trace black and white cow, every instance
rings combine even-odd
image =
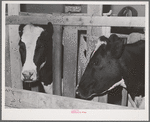
[[[51,23],[50,22],[46,25],[37,25],[29,24],[25,25],[23,24],[19,26],[19,33],[20,37],[19,46],[19,50],[21,55],[22,69],[21,75],[21,79],[24,83],[24,84],[29,82],[34,83],[38,83],[41,87],[43,84],[45,92],[49,92],[50,91],[46,89],[52,82],[52,44],[53,27]],[[42,89],[41,91],[43,91]],[[42,85],[41,84],[42,82]]]
[[[124,79],[127,91],[128,91],[132,98],[134,100],[136,96],[144,96],[145,94],[145,64],[145,40],[139,40],[139,41],[132,44],[123,44],[126,42],[120,38],[114,34],[107,38],[103,36],[99,38],[103,43],[97,50],[94,54],[92,58],[90,60],[81,79],[76,91],[77,96],[83,99],[90,99],[92,96],[97,95],[101,95],[105,93],[109,90],[122,79]]]

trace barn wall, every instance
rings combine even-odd
[[[64,13],[64,8],[65,4],[21,4],[21,12],[26,12],[41,13]],[[87,11],[87,5],[82,5],[81,8],[82,8],[81,11],[82,13],[86,13]]]
[[[131,5],[131,7],[135,8],[137,10],[138,14],[138,16],[145,16],[145,6],[143,5]],[[128,5],[114,5],[110,8],[112,9],[112,14],[117,15],[121,9],[127,6],[130,6]]]
[[[26,12],[41,13],[64,13],[64,8],[65,4],[21,4],[21,12]],[[145,16],[145,6],[143,5],[130,5],[133,7],[138,11],[138,16]],[[129,6],[127,5],[112,5],[111,7],[113,15],[117,15],[122,8],[126,6]],[[86,5],[81,5],[81,13],[87,13],[87,5],[85,4]]]

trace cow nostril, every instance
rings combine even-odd
[[[22,74],[25,78],[27,75],[24,71]]]
[[[76,91],[76,95],[79,95],[80,93],[78,89]]]
[[[23,75],[25,79],[30,79],[33,74],[34,73],[27,71],[25,71],[21,74]]]
[[[31,72],[29,72],[30,77],[34,74]]]
[[[78,95],[79,93],[77,90],[76,94]]]
[[[79,95],[81,95],[79,91],[76,91],[76,98],[81,98],[81,96]]]

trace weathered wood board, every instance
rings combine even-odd
[[[5,106],[15,108],[35,108],[56,109],[133,109],[135,108],[131,108],[122,106],[108,104],[104,103],[100,103],[96,102],[83,100],[72,98],[59,96],[55,95],[51,95],[47,94],[24,90],[13,89],[11,88],[6,87],[5,90]]]
[[[77,28],[75,27],[68,26],[64,28],[63,38],[64,46],[64,55],[63,60],[64,58],[63,65],[63,96],[74,97],[75,97],[76,78],[77,59],[77,44],[78,46],[77,41]]]
[[[56,25],[54,27],[53,42],[53,94],[56,95],[60,95],[61,97],[62,93],[62,75],[61,77],[62,73],[62,26]]]
[[[10,57],[10,48],[9,39],[9,35],[8,31],[9,29],[7,24],[6,26],[5,30],[6,28],[5,34],[6,38],[5,36],[5,81],[8,81],[6,82],[5,82],[5,86],[10,87],[12,87],[11,76],[11,72]]]
[[[18,25],[9,25],[6,27],[8,32],[5,34],[9,34],[5,36],[9,36],[6,39],[8,38],[9,42],[10,43],[6,46],[9,46],[10,55],[11,56],[7,58],[10,58],[10,67],[6,67],[6,68],[10,68],[11,76],[11,84],[13,88],[21,88],[22,90],[23,86],[22,83],[20,79],[21,75],[20,72],[21,74],[21,64],[20,59],[19,48],[18,44],[19,40]],[[8,4],[8,15],[19,15],[20,8],[19,4]],[[9,62],[9,59],[8,60]]]
[[[44,18],[39,16],[19,16],[15,15],[11,16],[6,16],[6,24],[14,24],[12,25],[18,24],[16,25],[21,24],[33,23],[36,24],[47,24],[49,21],[53,23],[51,24],[58,25],[66,25],[89,26],[118,26],[124,27],[122,26],[127,26],[132,27],[130,26],[139,27],[145,27],[145,17],[108,17],[102,16],[104,17],[96,16],[91,16],[87,15],[83,16],[79,15],[80,16],[64,15],[57,15],[59,16],[54,15],[50,14],[52,15],[48,15]]]

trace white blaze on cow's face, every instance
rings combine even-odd
[[[37,79],[37,68],[34,62],[34,56],[36,45],[36,41],[37,43],[38,38],[44,30],[44,29],[37,26],[30,25],[26,25],[23,30],[23,34],[21,38],[21,41],[24,42],[26,49],[26,59],[22,69],[21,79],[23,80],[28,79],[30,79],[34,81]]]

